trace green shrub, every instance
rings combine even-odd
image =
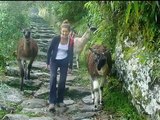
[[[139,115],[135,107],[132,105],[131,100],[131,96],[123,89],[122,88],[122,84],[123,86],[122,82],[115,78],[110,78],[108,83],[107,84],[104,88],[105,88],[104,91],[104,110],[109,111],[112,113],[112,112],[118,114],[119,116],[123,116],[125,118],[135,120],[145,120],[145,118],[144,117]]]
[[[0,12],[3,14],[0,14],[0,27],[1,25],[0,31],[3,31],[0,34],[0,42],[1,40],[0,49],[0,57],[1,61],[0,64],[0,68],[4,68],[6,66],[6,62],[15,58],[15,52],[17,44],[17,42],[21,36],[21,29],[24,27],[28,26],[29,24],[28,14],[26,10],[26,4],[25,4],[21,1],[7,1],[5,2],[1,2],[0,5]]]

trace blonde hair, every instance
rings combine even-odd
[[[67,28],[70,32],[71,27],[69,22],[67,18],[66,20],[63,21],[61,25],[61,28]]]

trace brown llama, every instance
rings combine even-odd
[[[95,45],[91,47],[90,50],[87,55],[87,66],[88,72],[90,76],[91,84],[91,91],[92,101],[94,104],[94,108],[97,109],[99,104],[102,105],[102,95],[104,84],[106,81],[107,76],[110,74],[112,67],[112,60],[110,51],[103,45]],[[103,78],[99,79],[100,75]]]
[[[94,27],[91,27],[88,23],[88,27],[84,34],[83,33],[82,37],[74,37],[74,55],[76,58],[76,66],[79,70],[79,56],[85,46],[89,39],[92,31],[93,32],[94,32],[98,29]],[[73,35],[75,35],[74,31],[71,31],[71,35],[75,36]]]
[[[30,73],[32,66],[32,64],[36,57],[38,53],[38,46],[36,42],[37,41],[34,41],[31,37],[31,29],[27,29],[23,30],[23,32],[24,38],[21,38],[19,41],[17,49],[17,59],[20,71],[21,80],[21,84],[20,89],[22,92],[23,90],[24,79],[29,80],[30,80]],[[27,67],[27,62],[29,59],[29,63]],[[27,72],[28,69],[28,74]]]

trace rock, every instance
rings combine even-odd
[[[33,68],[39,69],[42,70],[40,69],[45,69],[46,67],[46,63],[44,62],[38,61],[34,61],[32,65]]]
[[[71,81],[73,81],[76,77],[77,76],[69,75],[68,74],[66,82]]]
[[[52,118],[50,117],[34,117],[29,119],[30,120],[54,120],[52,116]]]
[[[21,106],[24,108],[33,108],[31,109],[36,108],[42,108],[47,106],[47,101],[43,99],[39,99],[33,98],[34,99],[29,99],[22,102]]]
[[[46,95],[49,95],[49,88],[47,87],[43,87],[45,86],[42,87],[33,95],[37,98],[42,98]]]
[[[23,108],[21,112],[21,113],[26,114],[33,114],[37,116],[47,116],[48,115],[47,108],[45,107],[43,108]]]
[[[40,51],[39,53],[38,51],[38,56],[44,58],[48,57],[47,56],[47,53],[42,51]]]
[[[10,102],[18,104],[18,103],[22,102],[23,98],[24,100],[22,93],[16,89],[8,86],[9,85],[3,84],[1,84],[0,89],[1,92],[0,97],[0,101],[3,101]]]
[[[7,75],[3,81],[4,83],[10,86],[16,87],[14,86],[20,86],[20,78],[18,77],[8,76]]]
[[[11,113],[16,110],[15,109],[14,107],[11,107],[4,102],[5,103],[0,103],[0,112],[1,110],[4,111],[8,111],[6,112]]]
[[[1,119],[4,120],[29,120],[29,117],[25,115],[19,114],[7,114]]]
[[[74,114],[78,112],[79,111],[78,107],[80,107],[76,104],[71,105],[67,106],[69,108],[66,112],[66,114]]]
[[[36,80],[25,80],[24,83],[26,86],[34,88],[38,88],[42,85],[42,81]]]
[[[62,114],[66,113],[66,112],[68,109],[68,107],[58,107],[54,108],[56,109],[56,114]]]
[[[40,78],[44,77],[42,78],[48,78],[49,79],[50,78],[50,74],[45,72],[35,71],[34,75],[39,77]]]
[[[93,117],[95,114],[94,112],[86,112],[84,113],[77,113],[74,115],[72,117],[73,120],[81,120]]]
[[[82,101],[86,104],[93,104],[92,101],[91,95],[90,95],[88,96],[87,96],[83,98],[82,97]]]
[[[45,38],[41,39],[33,39],[38,42],[39,42],[39,41],[44,43],[48,43],[52,40],[51,39]]]
[[[95,110],[94,105],[85,105],[82,107],[78,109],[82,112],[94,112]]]
[[[6,69],[6,73],[5,74],[9,76],[16,76],[14,77],[19,76],[20,76],[19,72],[19,68],[16,66],[7,66]]]
[[[70,105],[74,104],[76,102],[72,100],[64,100],[64,102],[67,106]]]

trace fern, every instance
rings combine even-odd
[[[134,1],[134,10],[136,14],[136,18],[139,18],[139,6],[138,1]]]
[[[128,22],[131,10],[131,2],[129,2],[128,5],[126,12],[125,16],[126,15],[125,23],[127,24]]]

